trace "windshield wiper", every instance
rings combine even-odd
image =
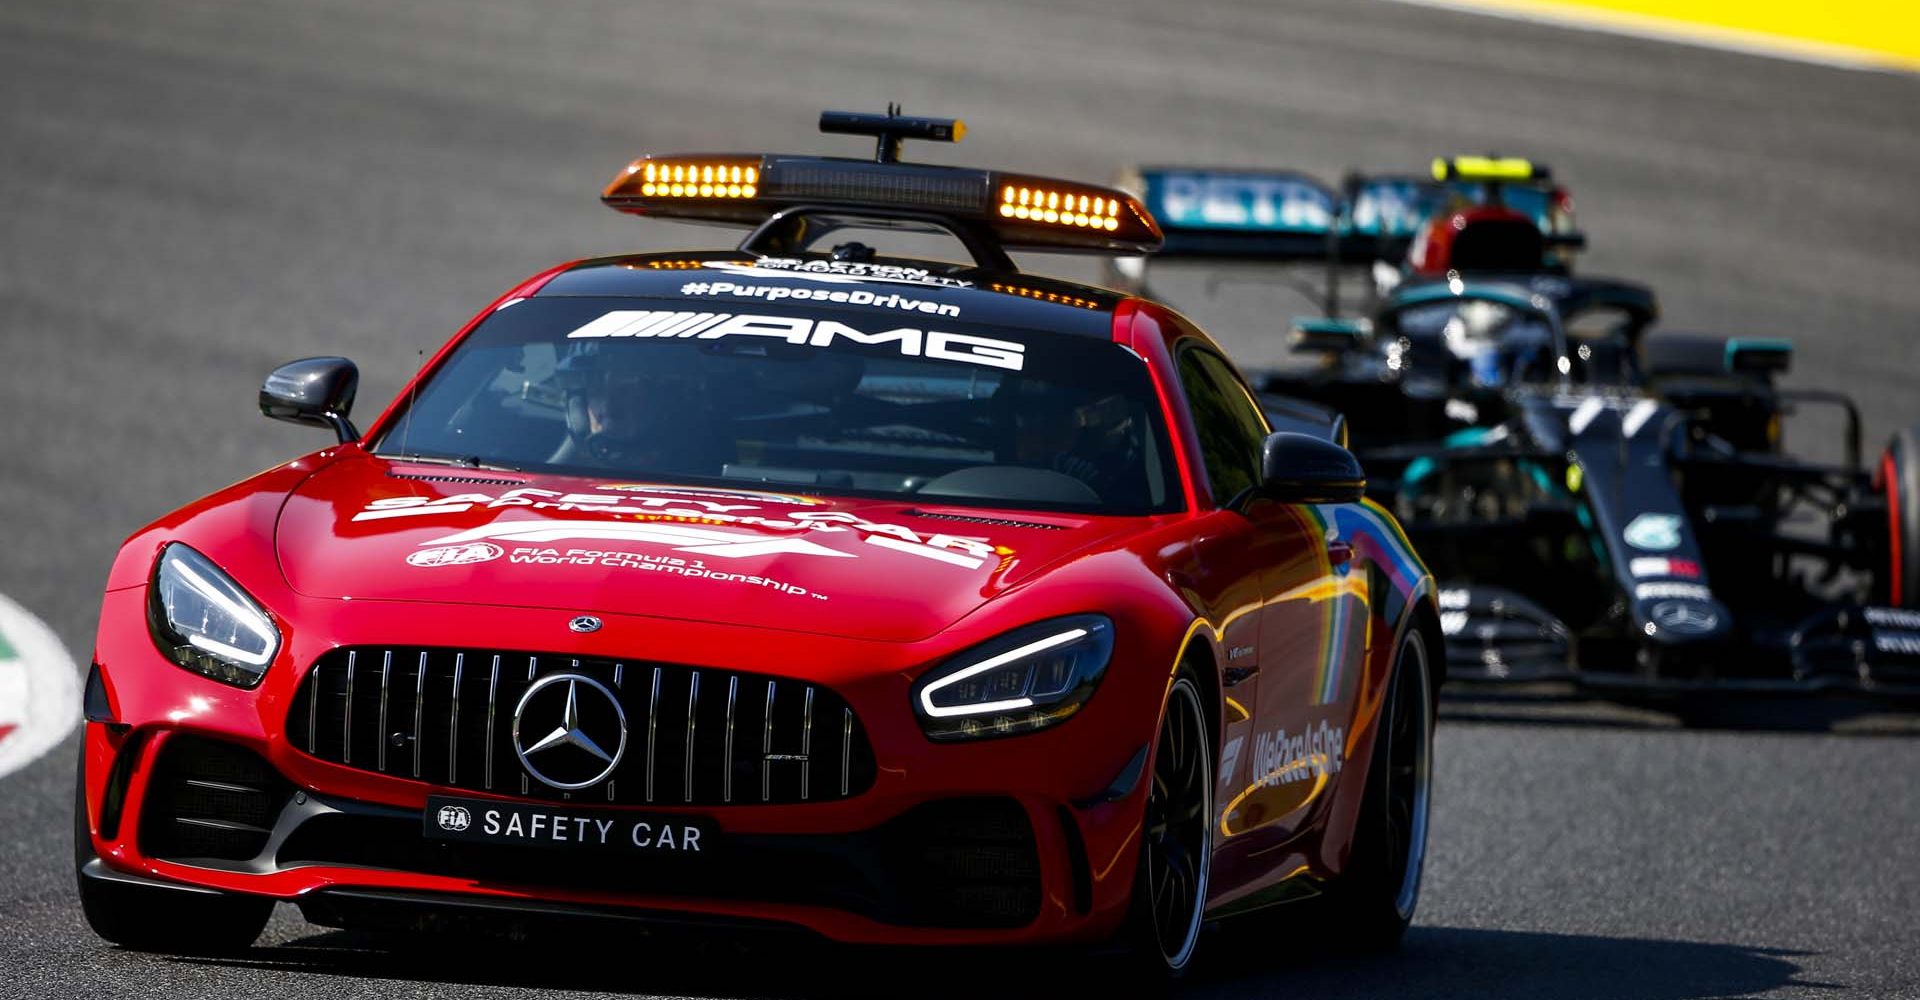
[[[397,461],[403,461],[451,466],[470,469],[509,472],[522,472],[520,468],[503,464],[487,462],[476,456],[454,456],[417,453],[380,453],[379,457]]]

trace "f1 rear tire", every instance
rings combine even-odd
[[[1875,471],[1875,486],[1885,496],[1888,512],[1888,553],[1886,582],[1880,587],[1879,599],[1891,606],[1920,609],[1920,424],[1896,433],[1890,440]]]
[[[84,869],[95,857],[87,816],[83,741],[81,765],[76,774],[74,847],[77,887],[84,916],[92,930],[103,939],[130,950],[193,955],[225,954],[242,950],[254,943],[272,915],[275,901],[271,898],[226,894],[192,889],[139,885],[90,874]]]

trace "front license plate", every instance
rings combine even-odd
[[[493,800],[430,796],[423,815],[423,834],[428,839],[587,851],[616,851],[681,856],[707,856],[719,849],[719,834],[715,823],[703,817],[564,808],[540,804],[505,803]]]

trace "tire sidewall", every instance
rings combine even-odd
[[[1892,558],[1892,546],[1898,544],[1900,558],[1899,565],[1889,565],[1889,573],[1898,575],[1901,585],[1901,606],[1920,609],[1920,425],[1897,432],[1889,442],[1885,453],[1886,459],[1876,477],[1885,480],[1880,485],[1889,503],[1896,507],[1898,518],[1889,517],[1889,562]],[[1890,579],[1888,585],[1881,588],[1884,599],[1892,604]]]
[[[1192,966],[1201,936],[1211,869],[1213,796],[1217,750],[1212,729],[1207,721],[1199,686],[1191,668],[1183,667],[1175,677],[1155,730],[1153,750],[1143,776],[1149,784],[1162,747],[1162,733],[1173,711],[1192,710],[1203,737],[1202,746],[1202,785],[1206,799],[1203,808],[1208,836],[1199,860],[1197,903],[1188,938],[1178,958],[1170,957],[1160,939],[1152,911],[1150,858],[1145,835],[1146,814],[1143,799],[1142,832],[1128,919],[1123,935],[1123,947],[1130,960],[1128,964],[1148,981],[1169,982],[1181,978]]]

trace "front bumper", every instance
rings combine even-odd
[[[791,926],[846,943],[960,945],[1093,940],[1109,935],[1124,917],[1134,869],[1145,787],[1112,788],[1153,729],[1129,705],[1158,703],[1134,698],[1122,663],[1081,716],[1053,730],[1002,740],[935,745],[921,735],[908,707],[909,672],[884,668],[889,655],[903,668],[926,654],[906,647],[856,651],[884,669],[848,672],[849,643],[808,636],[778,636],[783,664],[845,697],[867,729],[878,767],[870,789],[839,801],[635,808],[650,815],[701,815],[718,826],[726,851],[712,859],[601,857],[430,841],[422,836],[422,813],[431,794],[527,801],[374,773],[311,757],[289,741],[284,723],[305,669],[333,644],[295,631],[261,689],[243,692],[184,671],[158,656],[139,623],[144,595],[136,588],[107,594],[97,660],[110,721],[89,722],[85,736],[85,827],[97,872],[297,902],[324,922],[352,919],[386,901],[403,910],[437,899],[704,923],[735,920]],[[263,786],[245,815],[211,812],[202,818],[254,828],[244,836],[172,838],[163,832],[189,793],[197,810],[219,789],[182,792],[181,773],[207,774],[206,764],[170,765],[168,759],[202,744],[231,748],[258,761],[259,778],[215,778],[214,785]],[[471,643],[472,620],[368,602],[315,602],[329,616],[323,632],[367,641],[456,646]],[[742,629],[649,620],[644,628],[607,631],[624,635],[623,656],[685,662],[685,650],[740,648]],[[552,643],[555,611],[489,607],[485,627],[504,645],[535,631]]]

